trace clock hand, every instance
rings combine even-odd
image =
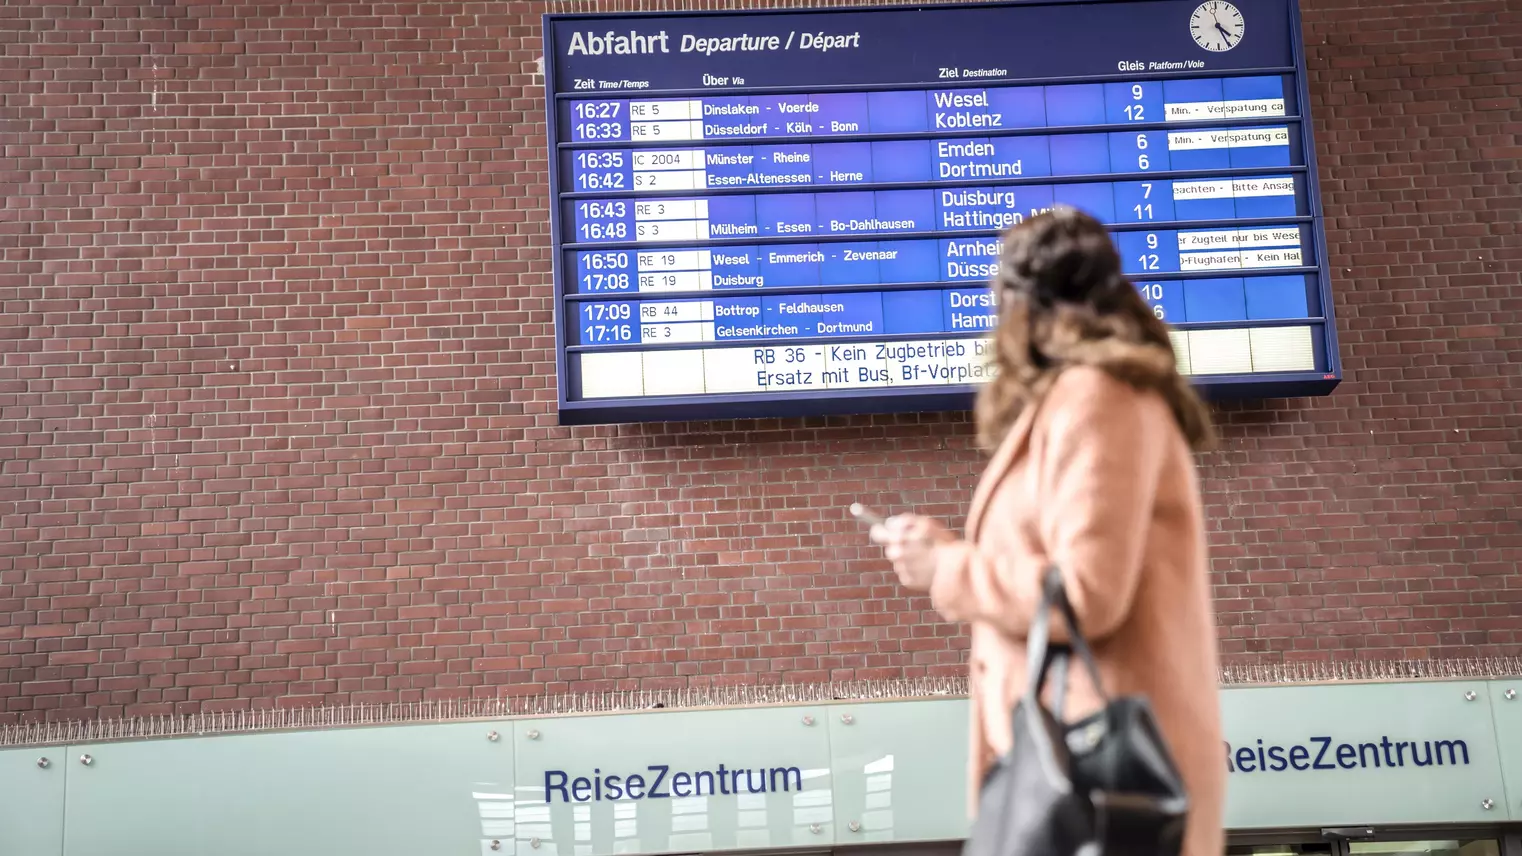
[[[1231,33],[1224,28],[1218,21],[1215,25],[1216,29],[1220,31],[1225,39],[1227,44],[1230,44],[1232,37]]]

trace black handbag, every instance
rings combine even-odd
[[[1013,749],[995,763],[982,783],[977,817],[963,851],[964,856],[1179,856],[1189,804],[1185,788],[1146,697],[1111,698],[1105,693],[1093,654],[1080,632],[1058,570],[1051,569],[1044,580],[1042,602],[1028,637],[1030,676],[1025,695],[1013,710]],[[1065,723],[1062,716],[1069,663],[1075,651],[1105,703],[1101,710],[1077,723]],[[1065,647],[1050,644],[1051,611],[1061,612],[1071,640]],[[1053,709],[1044,708],[1041,695],[1049,673],[1053,682]]]

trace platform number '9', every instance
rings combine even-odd
[[[1147,121],[1145,113],[1145,108],[1143,104],[1136,103],[1125,106],[1124,111],[1128,121],[1139,122]],[[1131,88],[1132,99],[1137,102],[1142,101],[1144,94],[1144,90],[1141,84],[1134,84]]]
[[[1161,260],[1158,253],[1153,252],[1140,254],[1139,260],[1142,270],[1147,271],[1155,271],[1160,269],[1160,264]],[[1158,248],[1158,236],[1154,233],[1148,233],[1145,238],[1147,250],[1155,250]]]

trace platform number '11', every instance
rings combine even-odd
[[[1152,220],[1154,217],[1153,205],[1149,202],[1144,202],[1134,206],[1135,213],[1138,220]],[[1143,190],[1143,200],[1150,199],[1153,186],[1152,182],[1144,182],[1140,185]]]

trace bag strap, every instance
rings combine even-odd
[[[1054,681],[1053,715],[1060,720],[1065,700],[1068,678],[1069,649],[1077,653],[1100,698],[1108,703],[1109,697],[1104,688],[1097,662],[1080,628],[1074,611],[1066,595],[1061,570],[1054,565],[1048,569],[1043,579],[1042,597],[1027,638],[1029,679],[1026,693],[1029,703],[1039,704],[1040,693],[1050,672]],[[1053,609],[1060,611],[1068,629],[1069,643],[1065,646],[1053,646],[1050,641],[1051,613]]]
[[[1059,722],[1064,721],[1064,713],[1068,684],[1068,670],[1071,659],[1071,651],[1064,646],[1051,646],[1049,656],[1052,661],[1049,674],[1053,687],[1053,697],[1050,709],[1053,718]]]

